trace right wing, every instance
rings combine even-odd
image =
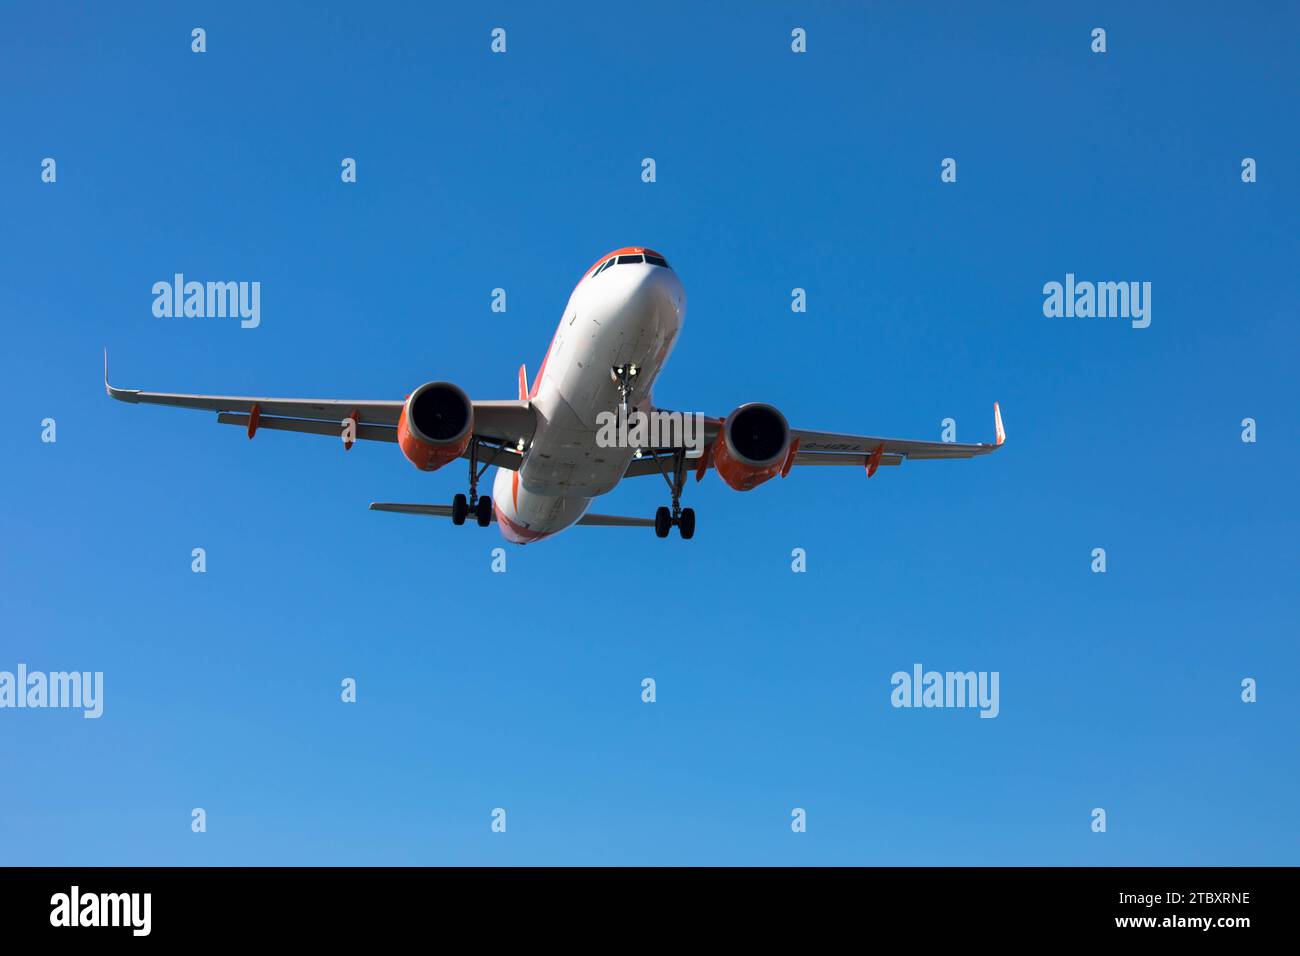
[[[112,387],[108,380],[107,357],[105,352],[105,390],[110,397],[126,403],[163,405],[217,412],[217,422],[248,428],[250,439],[259,428],[341,437],[344,420],[353,418],[357,440],[397,442],[397,425],[405,402],[392,400],[305,399],[150,392]],[[513,447],[522,439],[526,442],[532,438],[536,425],[535,411],[528,400],[473,401],[475,437],[500,444],[491,463],[516,471],[522,459]]]

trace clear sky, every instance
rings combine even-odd
[[[0,709],[0,864],[1300,864],[1297,426],[1300,16],[1295,3],[997,4],[926,3],[336,4],[7,4],[0,16],[0,286],[4,292],[5,467],[0,472],[0,669],[103,671],[105,713]],[[465,485],[461,467],[424,475],[389,446],[262,431],[253,442],[207,413],[117,404],[103,395],[100,350],[108,346],[114,385],[155,390],[392,400],[435,377],[454,380],[477,399],[514,398],[517,365],[536,371],[572,285],[601,253],[635,243],[663,251],[690,297],[685,329],[655,397],[664,405],[722,416],[744,400],[774,402],[799,427],[938,439],[946,417],[963,441],[992,440],[992,401],[1001,401],[1009,441],[996,456],[880,470],[807,469],[742,495],[711,474],[685,494],[700,516],[694,541],[658,540],[649,529],[581,529],[507,554],[508,572],[491,573],[497,531],[367,511],[370,500],[446,502]],[[261,283],[261,323],[153,316],[151,286],[174,275]],[[1000,673],[1000,713],[891,707],[891,674],[913,667]],[[1066,277],[1152,283],[1152,322],[1044,317],[1042,288]],[[667,498],[661,480],[624,483],[597,510],[648,515]],[[507,53],[490,52],[492,27],[507,29]],[[207,53],[191,53],[191,28],[207,29]],[[358,182],[340,182],[342,158],[357,159]],[[1107,53],[1090,52],[1092,28],[1107,29]],[[807,833],[791,832],[791,809],[807,810]],[[357,680],[358,702],[339,700],[344,677]],[[1242,183],[1242,158],[1257,160],[1258,182]],[[957,182],[939,181],[944,157],[957,160]],[[507,289],[508,312],[489,310],[495,287]],[[657,183],[641,182],[642,158],[656,159]],[[794,287],[807,289],[807,313],[790,310]],[[207,833],[190,832],[194,807],[207,811]],[[791,52],[793,28],[807,30],[807,53]]]

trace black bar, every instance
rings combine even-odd
[[[451,932],[471,931],[483,942],[513,940],[534,945],[551,937],[680,941],[706,930],[739,942],[845,934],[860,941],[956,939],[985,944],[996,940],[1107,938],[1152,942],[1202,939],[1228,945],[1262,934],[1288,933],[1298,870],[1291,868],[185,868],[58,868],[0,869],[0,922],[7,941],[33,937],[89,943],[131,939],[144,925],[144,897],[112,897],[102,906],[100,894],[148,894],[148,937],[172,944],[282,940],[323,942],[444,939]],[[118,916],[119,927],[51,925],[72,922],[72,886],[77,886],[78,920]]]

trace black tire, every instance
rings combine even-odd
[[[695,532],[696,518],[693,508],[686,508],[681,511],[679,518],[679,531],[680,535],[683,540],[688,540],[692,538]]]
[[[461,494],[454,495],[452,506],[452,518],[453,524],[459,526],[464,524],[468,513],[468,503],[465,495]]]
[[[492,508],[490,496],[481,496],[476,503],[476,518],[477,522],[480,527],[486,527],[491,523],[492,517]]]
[[[666,538],[670,531],[672,524],[671,513],[667,507],[660,506],[657,510],[655,516],[655,532],[657,537],[662,538]]]

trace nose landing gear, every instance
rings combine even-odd
[[[619,405],[625,420],[629,413],[629,399],[635,387],[635,379],[638,374],[638,368],[634,363],[623,366],[612,367],[610,371],[611,378],[618,387],[620,398]]]

